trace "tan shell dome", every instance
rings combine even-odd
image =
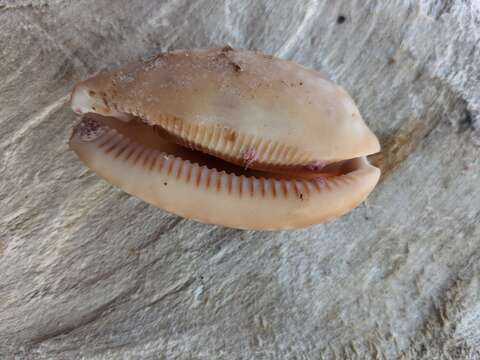
[[[379,143],[374,134],[368,129],[352,99],[342,88],[329,81],[316,72],[295,63],[263,55],[257,52],[226,48],[220,49],[177,51],[160,55],[144,63],[134,64],[118,70],[96,76],[78,85],[73,95],[73,108],[85,112],[93,112],[105,115],[124,113],[138,115],[150,124],[160,126],[180,142],[235,163],[242,164],[249,151],[257,156],[251,167],[305,165],[319,160],[330,162],[372,154],[379,151]]]

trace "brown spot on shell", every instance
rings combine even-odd
[[[231,60],[231,64],[232,66],[234,71],[237,72],[241,72],[243,70],[241,66],[238,64],[232,61]]]
[[[233,69],[233,71],[238,73],[239,72],[243,71],[243,70],[242,66],[233,60],[231,58],[228,54],[230,52],[235,50],[231,46],[227,46],[223,48],[222,47],[221,51],[216,58],[217,60],[225,59]]]
[[[107,97],[105,93],[103,93],[102,96],[102,100],[105,105],[107,108],[109,107]]]
[[[231,45],[227,45],[225,46],[220,50],[223,52],[227,52],[235,50],[232,48],[234,47],[229,46]]]
[[[225,135],[225,140],[230,142],[234,142],[236,140],[237,136],[236,131],[232,129],[227,131]]]

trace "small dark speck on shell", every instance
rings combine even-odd
[[[339,15],[337,18],[337,24],[342,24],[346,21],[346,17],[343,15]]]
[[[395,64],[396,61],[395,58],[391,57],[388,61],[388,65],[392,65]]]
[[[230,57],[225,53],[228,51],[232,51],[233,49],[232,50],[228,50],[226,51],[222,49],[222,51],[216,58],[217,60],[221,60],[225,59],[232,67],[235,73],[236,72],[241,72],[243,69],[239,64],[230,59]]]
[[[236,63],[235,62],[231,62],[232,67],[233,65],[233,70],[236,72],[240,72],[242,71],[242,67]]]
[[[169,184],[166,182],[162,183],[166,186]]]

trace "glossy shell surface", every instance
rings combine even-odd
[[[72,148],[86,165],[114,185],[154,205],[186,217],[209,223],[248,229],[284,229],[308,226],[345,213],[363,200],[374,187],[379,177],[379,170],[368,163],[365,156],[379,151],[379,141],[366,125],[352,99],[343,89],[316,72],[294,63],[251,51],[227,49],[187,50],[162,54],[152,59],[98,75],[76,85],[72,94],[72,107],[75,112],[87,116],[75,130],[70,142]]]

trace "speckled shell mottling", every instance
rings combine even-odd
[[[72,96],[72,107],[78,113],[95,112],[100,114],[121,117],[126,113],[140,116],[152,124],[159,125],[176,138],[179,142],[235,163],[243,163],[246,153],[253,152],[257,158],[251,167],[305,165],[315,161],[334,161],[367,155],[379,151],[378,140],[365,124],[355,104],[345,91],[316,72],[294,63],[251,51],[225,49],[183,50],[162,54],[145,62],[130,65],[118,70],[100,74],[77,85]]]

